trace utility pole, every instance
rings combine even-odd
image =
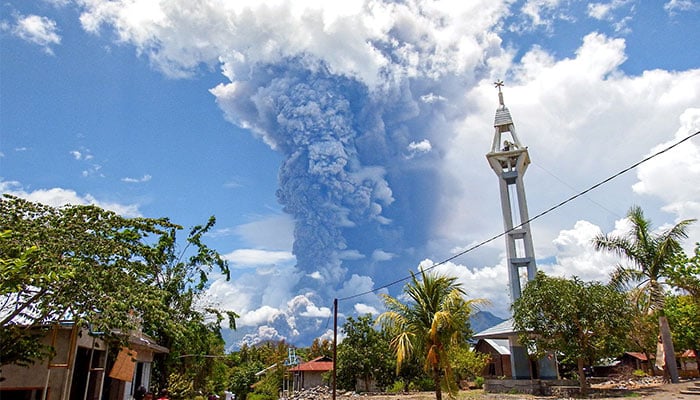
[[[336,400],[337,375],[337,328],[338,306],[338,300],[336,297],[334,300],[334,314],[333,347],[333,372],[332,395],[332,400]]]

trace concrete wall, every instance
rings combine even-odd
[[[322,376],[323,374],[322,372],[310,371],[303,371],[303,379],[302,388],[307,389],[322,385],[324,384]]]
[[[551,396],[553,393],[553,388],[568,387],[577,387],[579,383],[571,380],[554,380],[524,379],[520,380],[506,379],[486,379],[484,385],[484,390],[488,393],[510,393],[527,394],[541,396]]]
[[[14,365],[3,366],[2,374],[5,380],[0,383],[0,390],[30,388],[28,389],[44,388],[48,380],[50,391],[53,398],[60,398],[62,392],[70,377],[68,368],[62,367],[53,367],[49,369],[49,360],[42,360],[28,367],[22,367]],[[56,354],[51,363],[55,365],[60,364],[67,364],[70,357],[75,357],[75,353],[70,350],[71,335],[72,329],[60,329],[56,331],[56,335],[54,340],[51,333],[42,339],[42,343],[48,345],[54,343]]]

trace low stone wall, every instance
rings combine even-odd
[[[489,379],[484,382],[484,390],[488,393],[512,393],[527,394],[541,396],[553,396],[555,392],[560,393],[572,391],[577,391],[578,383],[570,380],[541,380],[537,379],[529,380],[525,379],[521,380],[505,379]]]

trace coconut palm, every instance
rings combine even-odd
[[[425,357],[424,369],[431,374],[435,383],[436,400],[441,400],[443,386],[452,397],[458,390],[452,376],[448,355],[451,349],[463,344],[471,333],[469,325],[469,318],[472,308],[484,300],[465,300],[465,292],[455,278],[434,274],[427,274],[421,268],[420,279],[411,272],[411,281],[404,287],[404,293],[411,301],[407,304],[385,294],[384,299],[387,310],[377,318],[377,323],[389,332],[392,338],[391,346],[396,355],[397,367],[397,375],[403,364],[414,356]]]
[[[678,223],[669,229],[659,234],[653,234],[650,220],[645,218],[642,209],[634,205],[629,211],[627,217],[631,223],[631,229],[623,236],[598,235],[593,241],[595,249],[609,251],[627,260],[632,265],[618,264],[611,276],[611,283],[620,287],[630,284],[635,285],[636,289],[632,292],[638,305],[643,305],[647,312],[651,314],[657,314],[666,357],[666,363],[673,382],[678,382],[678,377],[673,346],[667,321],[664,315],[664,304],[666,280],[672,275],[676,261],[683,252],[680,241],[687,238],[687,226],[696,220],[685,220]]]

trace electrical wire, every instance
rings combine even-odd
[[[550,171],[543,167],[543,166],[533,162],[531,162],[531,166],[532,165],[540,169],[552,177],[563,185],[571,189],[571,192],[576,192],[576,189]],[[590,197],[586,196],[587,200],[596,205],[605,211],[609,213],[609,214],[618,218],[622,218],[621,216],[608,208],[602,204],[596,201]]]
[[[700,134],[700,130],[673,144],[641,160],[622,170],[578,193],[543,211],[518,225],[506,231],[491,237],[433,265],[422,270],[429,271],[487,244],[529,223],[542,217],[572,201],[590,192],[637,167],[642,164],[670,150]],[[408,280],[412,276],[405,276],[405,277],[389,282],[374,289],[337,299],[339,301],[344,301],[370,294]]]

